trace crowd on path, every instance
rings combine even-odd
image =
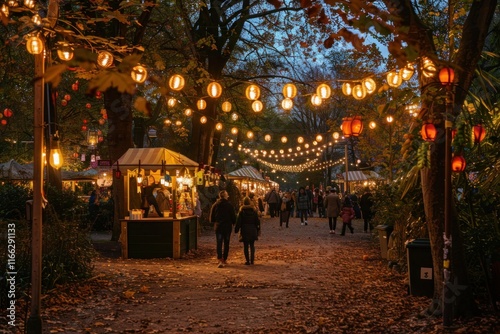
[[[257,197],[252,193],[243,197],[240,208],[235,208],[228,199],[230,194],[225,190],[220,191],[218,198],[211,208],[209,215],[209,221],[213,224],[216,237],[216,249],[219,269],[227,265],[231,235],[233,231],[238,235],[238,240],[243,243],[243,248],[245,259],[245,265],[253,265],[255,260],[255,243],[260,235],[260,221],[262,217],[279,217],[280,228],[289,228],[290,218],[300,218],[301,226],[308,226],[308,216],[328,219],[329,234],[336,234],[337,220],[340,219],[342,224],[340,236],[345,236],[347,230],[354,234],[352,219],[363,219],[363,228],[365,233],[370,232],[373,228],[371,221],[374,211],[372,194],[369,188],[365,188],[359,199],[356,193],[350,193],[339,194],[336,188],[327,187],[325,192],[317,188],[312,190],[307,186],[300,187],[298,191],[288,191],[280,192],[273,188],[262,199]]]

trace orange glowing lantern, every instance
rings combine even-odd
[[[473,131],[474,143],[479,143],[484,139],[486,135],[486,131],[482,125],[480,124],[478,124],[473,126]],[[6,114],[5,116],[7,116]]]
[[[422,127],[421,131],[421,135],[424,140],[429,142],[433,142],[435,140],[437,133],[437,131],[434,124],[430,123],[425,123]]]
[[[461,155],[454,155],[451,162],[452,165],[451,168],[453,172],[462,172],[464,171],[466,166],[466,162],[463,156]]]

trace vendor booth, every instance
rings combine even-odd
[[[240,192],[245,193],[243,192],[249,193],[250,192],[254,193],[258,197],[264,197],[269,188],[269,180],[266,180],[259,171],[255,168],[251,166],[245,166],[237,170],[231,172],[226,175],[226,178],[234,181]]]
[[[114,164],[115,172],[123,177],[124,187],[124,195],[120,196],[124,210],[120,216],[121,232],[122,258],[178,258],[190,250],[197,248],[197,218],[193,213],[195,203],[196,187],[192,185],[198,164],[179,153],[163,148],[131,148]]]

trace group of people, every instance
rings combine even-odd
[[[288,229],[290,217],[296,212],[303,226],[308,225],[307,219],[317,210],[319,217],[328,218],[329,234],[336,234],[337,221],[339,217],[342,221],[342,229],[340,235],[344,236],[347,229],[354,234],[352,220],[356,218],[364,218],[364,232],[371,231],[373,227],[371,221],[373,214],[373,199],[370,191],[367,187],[358,202],[358,197],[354,194],[345,193],[342,198],[335,188],[327,187],[325,193],[315,189],[312,202],[308,195],[306,187],[301,187],[298,192],[285,192],[280,195],[275,189],[271,189],[265,197],[265,202],[267,203],[270,217],[280,216],[280,228],[284,224]],[[234,233],[238,234],[239,240],[243,245],[245,260],[245,265],[253,265],[255,258],[255,241],[259,238],[261,228],[260,221],[262,214],[262,202],[252,194],[245,196],[238,211],[233,206],[228,199],[230,194],[225,190],[221,190],[216,202],[212,205],[209,216],[209,221],[213,223],[216,236],[216,244],[218,264],[219,268],[226,266],[229,250],[230,239],[234,227]]]

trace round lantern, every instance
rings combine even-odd
[[[282,143],[286,143],[288,140],[289,139],[285,136],[283,136],[282,138],[281,136],[281,141]]]
[[[424,58],[423,60],[422,67],[423,71],[422,72],[424,76],[428,78],[432,77],[436,74],[437,70],[435,64],[428,58]]]
[[[204,110],[206,108],[207,104],[205,100],[203,99],[199,99],[197,102],[197,106],[198,110]]]
[[[451,168],[453,172],[462,172],[465,170],[466,164],[465,158],[461,155],[456,155],[452,157],[451,166],[452,164]]]
[[[221,131],[223,127],[222,122],[221,124],[220,122],[216,124],[215,128],[217,131]]]
[[[293,107],[293,100],[290,98],[284,98],[281,103],[282,108],[286,111],[288,111],[292,109]]]
[[[310,100],[312,105],[316,106],[320,106],[322,102],[322,101],[321,97],[316,94],[312,94]]]
[[[369,124],[369,128],[371,129],[375,129],[377,124],[375,123],[377,122],[371,121]]]
[[[252,110],[257,113],[262,111],[263,109],[263,103],[261,101],[257,100],[255,100],[252,104]]]
[[[248,131],[247,134],[246,133],[248,139],[253,139],[254,135],[255,134],[251,131]]]
[[[8,118],[12,116],[13,114],[12,110],[8,108],[5,108],[3,112],[3,115]]]
[[[331,95],[331,89],[329,85],[323,83],[318,86],[316,90],[316,95],[317,95],[322,99],[328,99]]]
[[[362,84],[366,91],[366,93],[371,94],[376,90],[376,85],[375,81],[371,78],[367,78],[363,80]]]
[[[363,129],[363,124],[360,116],[355,116],[352,118],[351,125],[351,129],[352,135],[356,137],[360,135]]]
[[[295,85],[291,83],[287,83],[289,84],[284,85],[283,90],[283,94],[285,98],[293,99],[297,94],[297,89]]]
[[[318,142],[322,142],[323,138],[322,135],[318,134],[316,137],[316,141]]]
[[[232,122],[233,121],[237,121],[239,119],[239,115],[235,112],[233,112],[230,117],[231,117]]]
[[[27,39],[26,45],[27,51],[31,54],[37,55],[42,53],[44,49],[44,44],[42,40],[37,36],[32,36]]]
[[[366,97],[366,93],[367,93],[365,86],[362,84],[358,84],[352,87],[352,95],[355,99],[360,100]]]
[[[177,104],[177,100],[175,98],[171,97],[170,97],[167,102],[168,107],[172,108],[173,107]]]
[[[221,108],[223,112],[230,112],[232,108],[232,104],[228,101],[226,101],[222,103],[222,107]]]
[[[300,145],[301,144],[304,142],[304,138],[301,136],[300,135],[297,139],[297,141]]]
[[[484,139],[486,135],[486,131],[482,125],[480,124],[478,124],[473,126],[473,131],[474,143],[479,143]],[[5,116],[7,116],[6,114]]]
[[[200,119],[200,123],[202,124],[206,124],[207,122],[207,117],[206,116],[202,116]]]
[[[257,100],[260,96],[260,90],[259,86],[255,85],[256,84],[251,84],[246,88],[245,95],[247,99],[252,100]]]
[[[407,64],[405,67],[400,70],[400,75],[402,79],[403,80],[405,81],[410,80],[414,73],[414,68],[412,64]]]
[[[334,140],[338,140],[340,138],[340,134],[338,132],[334,132],[332,133],[332,137]]]
[[[64,61],[68,61],[72,59],[74,54],[73,52],[73,48],[71,48],[68,44],[64,44],[60,46],[57,51],[57,54],[60,59]]]
[[[264,140],[267,142],[270,142],[272,138],[271,135],[267,134],[264,136]]]
[[[219,83],[214,81],[215,82],[211,82],[207,87],[207,91],[208,95],[212,98],[217,98],[221,96],[222,92],[222,87]]]
[[[113,64],[114,58],[112,54],[110,52],[106,51],[101,51],[98,55],[97,59],[97,63],[100,67],[104,68],[108,68],[109,67]]]
[[[147,72],[146,68],[140,65],[136,65],[138,66],[133,67],[131,72],[131,76],[134,81],[138,83],[142,83],[146,80],[147,76]]]
[[[424,123],[421,130],[421,135],[424,140],[429,142],[433,142],[435,140],[437,133],[437,131],[434,125],[435,124],[429,123]]]
[[[352,94],[352,84],[348,82],[344,82],[342,85],[342,91],[344,95],[349,96]]]
[[[454,80],[454,71],[452,68],[448,67],[445,67],[441,69],[439,73],[439,79],[442,85],[445,86],[450,86],[453,84]]]
[[[185,116],[189,117],[192,116],[193,112],[193,110],[189,108],[186,108],[184,111]]]
[[[185,85],[185,81],[184,77],[178,74],[174,74],[176,75],[172,75],[169,80],[169,86],[172,90],[177,91],[179,91],[183,89]]]
[[[402,82],[402,78],[399,72],[395,70],[391,70],[388,74],[387,72],[387,84],[392,87],[394,87],[396,88],[400,86]]]
[[[236,135],[238,133],[238,129],[235,127],[234,126],[231,130],[231,134]]]

